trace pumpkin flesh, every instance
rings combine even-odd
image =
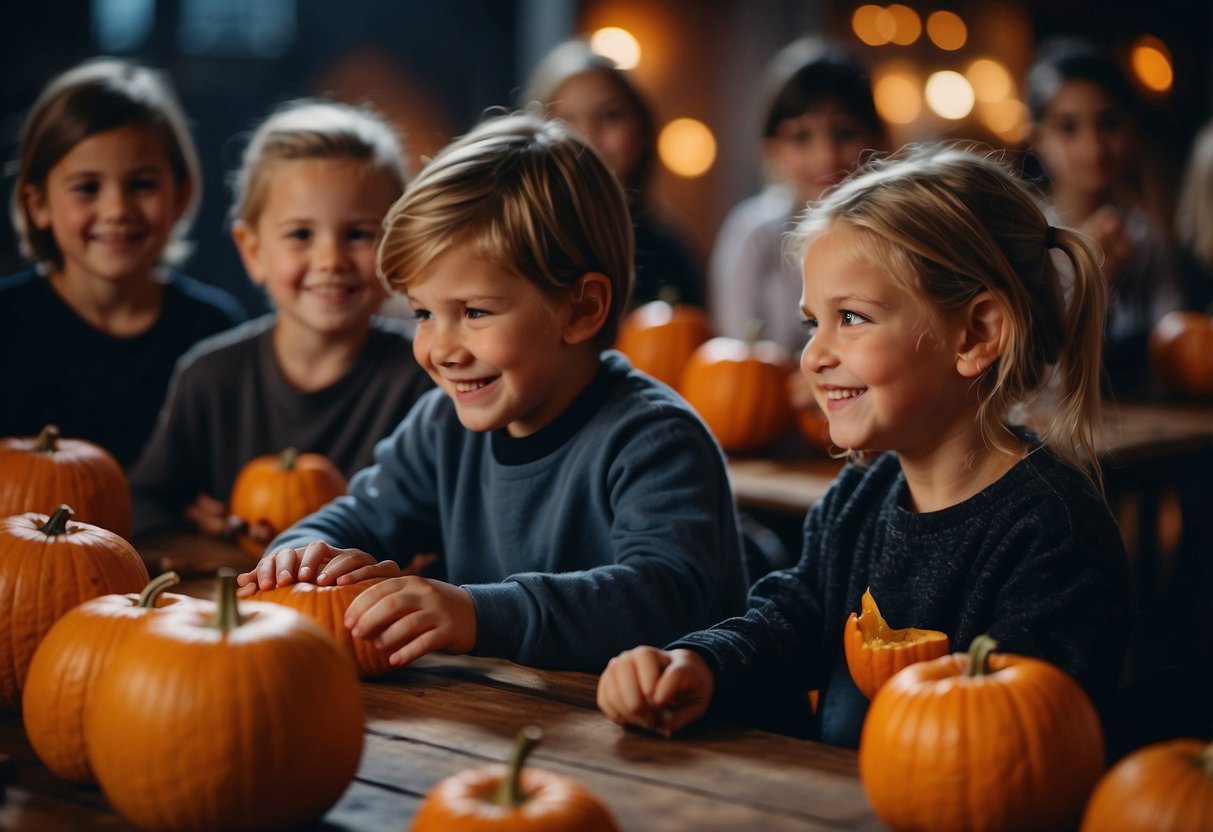
[[[861,613],[850,613],[844,632],[844,652],[848,668],[857,687],[870,701],[884,683],[897,672],[913,663],[933,659],[948,654],[949,642],[947,634],[940,631],[916,628],[892,629],[883,617],[870,591],[865,589],[861,602]]]

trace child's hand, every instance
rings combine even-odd
[[[296,582],[311,582],[320,585],[347,584],[370,577],[387,577],[400,574],[399,566],[392,561],[376,562],[373,556],[358,549],[338,549],[322,541],[315,541],[303,548],[284,548],[264,556],[255,569],[237,576],[238,596],[246,597],[259,590],[266,590]]]
[[[440,651],[453,654],[467,653],[475,646],[477,635],[476,611],[471,595],[465,589],[445,582],[414,576],[389,578],[370,587],[357,596],[346,611],[345,624],[353,636],[372,639],[377,648],[394,651],[389,660],[395,666],[403,666],[431,652]]]
[[[216,537],[227,537],[231,529],[230,520],[226,504],[205,493],[199,493],[195,500],[184,508],[183,513],[185,520],[204,534]]]
[[[704,659],[697,653],[683,649],[666,652],[652,647],[642,646],[624,652],[610,660],[599,680],[597,690],[597,705],[605,715],[620,725],[635,725],[669,736],[705,714],[713,694],[715,685],[714,675]]]
[[[1118,210],[1109,205],[1104,205],[1095,211],[1082,225],[1079,230],[1091,237],[1097,245],[1102,255],[1101,271],[1110,282],[1132,256],[1134,249],[1122,216]]]

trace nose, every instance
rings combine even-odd
[[[800,368],[805,375],[812,375],[820,372],[836,363],[836,358],[833,353],[828,334],[823,326],[818,326],[808,340],[801,353],[800,360]]]
[[[315,249],[315,262],[317,270],[339,273],[344,271],[349,261],[348,253],[343,241],[332,235],[321,235],[317,241]]]
[[[434,366],[451,367],[459,366],[467,360],[469,354],[463,345],[460,326],[431,320],[417,330],[414,344],[423,351]]]
[[[98,200],[100,214],[102,218],[109,220],[116,220],[124,218],[127,214],[131,203],[129,194],[124,188],[117,186],[106,186],[101,189]]]

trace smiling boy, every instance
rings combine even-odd
[[[376,450],[375,464],[353,478],[349,494],[283,533],[255,569],[239,577],[244,595],[296,580],[330,584],[384,577],[352,603],[345,621],[355,635],[373,639],[400,665],[433,651],[499,656],[525,664],[599,671],[620,648],[657,643],[742,609],[746,585],[735,509],[722,453],[703,424],[672,390],[633,370],[622,355],[610,351],[633,281],[633,238],[622,190],[599,157],[565,125],[521,113],[488,121],[435,156],[388,214],[379,253],[380,272],[391,287],[404,292],[418,319],[413,352],[437,385]],[[434,550],[442,554],[435,577],[403,574],[413,554]]]

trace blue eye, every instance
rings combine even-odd
[[[430,319],[431,315],[428,310],[420,309],[416,309],[411,313],[416,321],[422,322]]]
[[[487,316],[489,313],[485,310],[469,307],[464,311],[468,318],[477,319]]]

